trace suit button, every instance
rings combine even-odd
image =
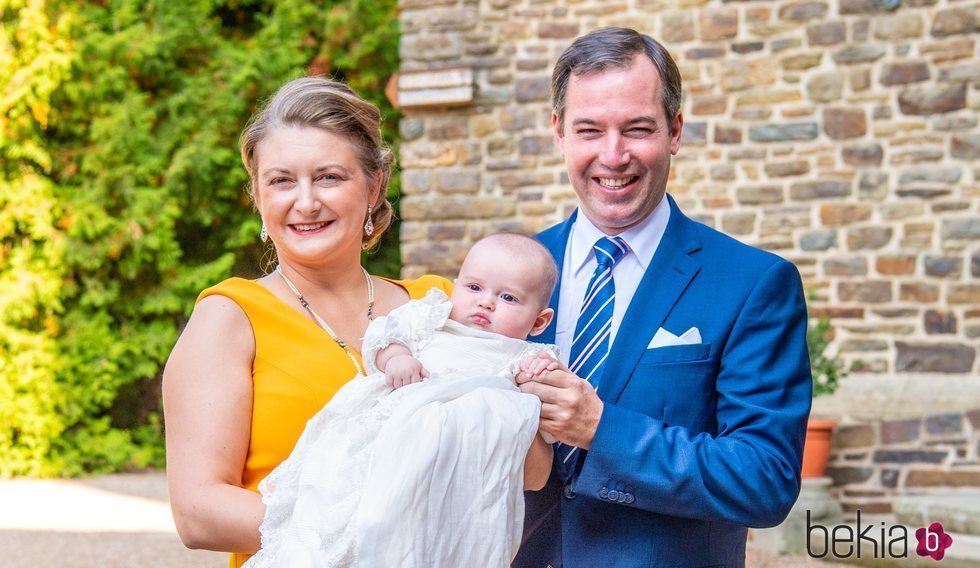
[[[619,493],[619,492],[615,490],[612,490],[608,492],[608,499],[612,501],[616,501],[618,497]]]
[[[603,499],[606,499],[609,493],[607,488],[606,487],[602,487],[599,492],[599,497]]]
[[[575,498],[576,494],[571,488],[570,484],[566,484],[563,489],[563,495],[565,498],[570,500]]]
[[[626,497],[625,493],[621,492],[618,492],[617,497],[617,502],[623,503],[626,501]]]
[[[635,498],[633,494],[631,493],[627,493],[624,501],[626,504],[630,504],[634,502],[635,502]]]

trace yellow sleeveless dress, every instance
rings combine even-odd
[[[242,477],[242,486],[258,493],[258,483],[288,457],[309,419],[332,398],[335,393],[356,374],[356,369],[344,350],[315,323],[277,297],[257,282],[240,278],[230,278],[202,292],[197,301],[212,295],[226,296],[238,304],[249,318],[255,339],[256,353],[252,368],[253,402],[251,421],[251,435]],[[449,294],[452,286],[448,280],[435,276],[424,276],[412,281],[392,281],[405,289],[412,299],[422,298],[432,287],[438,288]],[[240,567],[251,555],[233,552],[228,566]],[[353,353],[363,367],[359,353]]]

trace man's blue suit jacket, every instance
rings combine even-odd
[[[811,400],[811,379],[806,343],[806,309],[800,276],[793,264],[773,254],[752,248],[684,216],[668,195],[671,212],[666,232],[630,304],[613,343],[598,390],[605,407],[592,445],[567,481],[555,468],[545,489],[527,493],[524,542],[513,566],[520,567],[608,568],[666,566],[743,566],[747,527],[774,526],[783,520],[799,494],[802,449]],[[562,266],[573,217],[537,236]],[[703,343],[646,349],[659,327],[679,336],[693,326],[699,329]],[[536,341],[554,342],[554,322]],[[557,309],[560,290],[556,290],[550,306]]]

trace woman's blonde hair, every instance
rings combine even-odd
[[[320,128],[333,134],[347,138],[356,147],[356,155],[362,170],[370,180],[380,178],[380,191],[375,203],[371,203],[374,229],[371,235],[362,234],[362,246],[366,249],[375,245],[392,223],[393,208],[386,198],[387,188],[390,180],[394,158],[389,148],[385,146],[381,133],[381,114],[376,106],[360,97],[344,83],[323,77],[304,77],[287,82],[251,119],[241,134],[240,141],[242,161],[250,177],[250,192],[254,200],[257,183],[257,163],[256,148],[273,130],[283,127],[307,127]]]

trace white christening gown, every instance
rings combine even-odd
[[[466,327],[448,318],[451,307],[447,295],[433,288],[423,299],[411,301],[371,323],[364,338],[363,357],[368,375],[353,378],[308,423],[290,456],[258,485],[267,509],[260,530],[262,548],[245,567],[386,567],[423,568],[469,566],[507,567],[518,550],[523,526],[523,463],[538,426],[540,403],[535,396],[521,393],[513,382],[520,362],[545,350],[555,355],[554,346],[540,345]],[[431,374],[422,382],[391,390],[373,363],[378,352],[393,341],[405,345]]]

